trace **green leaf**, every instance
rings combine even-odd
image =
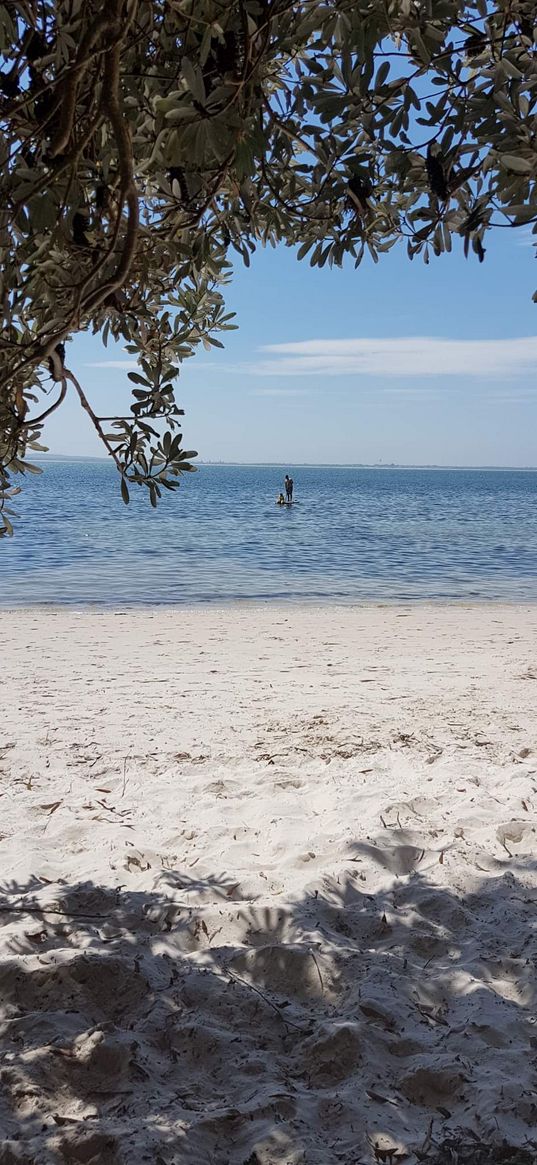
[[[201,69],[195,65],[188,57],[184,56],[181,62],[181,68],[183,76],[189,88],[195,99],[203,105],[206,100],[206,94]]]
[[[138,373],[134,372],[128,372],[128,377],[132,382],[146,387],[151,389],[151,383],[145,378]]]
[[[509,171],[519,174],[531,174],[535,168],[535,163],[518,155],[502,154],[500,157],[500,163],[503,168]]]

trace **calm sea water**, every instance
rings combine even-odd
[[[20,514],[14,539],[0,540],[0,603],[7,605],[45,603],[110,605],[203,602],[236,599],[291,600],[537,599],[537,471],[466,471],[332,468],[294,468],[296,506],[289,510],[273,504],[285,471],[278,468],[209,466],[188,477],[176,495],[167,495],[154,512],[140,490],[127,508],[120,499],[118,477],[108,462],[50,460],[42,476],[28,479],[18,505]]]

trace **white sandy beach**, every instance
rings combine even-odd
[[[363,1165],[432,1159],[445,1140],[537,1143],[536,852],[537,802],[537,606],[237,607],[122,611],[20,610],[0,613],[2,679],[0,730],[0,1163],[134,1165]]]

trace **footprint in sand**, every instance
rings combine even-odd
[[[387,871],[396,876],[410,875],[423,861],[427,853],[425,849],[409,845],[398,845],[390,846],[372,845],[365,843],[361,843],[356,847],[362,856],[368,857]],[[435,854],[435,861],[439,860]]]
[[[467,1081],[457,1064],[452,1061],[447,1061],[443,1064],[436,1058],[424,1057],[428,1062],[413,1068],[401,1077],[399,1084],[400,1091],[411,1103],[435,1108],[440,1104],[446,1104],[449,1108],[449,1102],[460,1101],[464,1091],[464,1085]]]
[[[231,967],[239,974],[287,998],[294,997],[302,998],[335,997],[337,978],[332,962],[329,957],[307,946],[285,944],[264,946],[242,953],[232,961]]]
[[[499,826],[496,831],[496,837],[501,846],[510,854],[512,847],[518,847],[518,853],[522,852],[532,854],[535,849],[535,827],[524,821],[513,820]]]
[[[103,1134],[95,1133],[85,1137],[79,1134],[70,1136],[63,1139],[60,1146],[63,1161],[68,1165],[93,1165],[97,1162],[101,1165],[121,1165],[116,1138]]]
[[[314,1037],[305,1041],[300,1050],[298,1072],[320,1087],[332,1087],[350,1076],[360,1061],[362,1054],[361,1026],[357,1023],[350,1021],[341,1021],[327,1024],[318,1031]]]
[[[0,1165],[35,1165],[35,1158],[28,1156],[21,1145],[17,1141],[7,1140],[0,1143]]]
[[[63,963],[44,967],[40,965],[33,969],[24,968],[17,962],[5,961],[1,969],[0,991],[5,1003],[11,1003],[26,1011],[54,1010],[61,1013],[74,1008],[85,1017],[88,1025],[110,1021],[119,1022],[125,1011],[140,1003],[150,989],[142,974],[135,972],[132,962],[120,958],[94,955],[75,955]]]

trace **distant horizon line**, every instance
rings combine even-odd
[[[296,462],[284,461],[278,462],[256,461],[229,461],[208,459],[197,461],[197,467],[267,468],[283,469],[291,467],[295,469],[307,468],[352,469],[409,469],[471,471],[487,471],[507,472],[511,471],[528,472],[537,472],[537,466],[528,465],[458,464],[425,463],[373,462]],[[46,452],[40,455],[35,461],[62,460],[60,461],[110,461],[109,457],[89,454],[67,454]]]

